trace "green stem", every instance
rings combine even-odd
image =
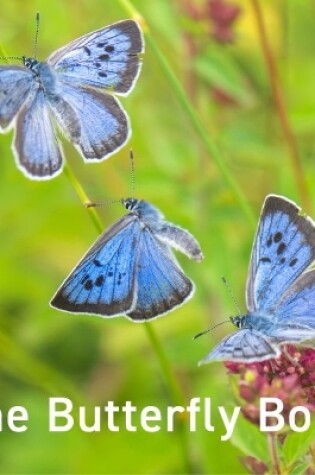
[[[277,447],[277,437],[275,433],[268,432],[267,435],[268,444],[272,466],[272,471],[271,473],[275,475],[281,475],[281,471],[278,454]]]
[[[263,16],[259,0],[251,0],[253,10],[256,21],[261,47],[266,65],[270,83],[274,99],[275,105],[283,135],[286,142],[297,188],[304,208],[311,210],[311,201],[308,190],[306,181],[304,177],[303,170],[299,155],[297,143],[291,126],[287,109],[276,65],[268,39]]]
[[[191,104],[187,95],[183,87],[172,70],[165,56],[160,49],[151,34],[147,24],[144,18],[136,9],[129,0],[119,0],[123,8],[136,20],[140,23],[146,36],[146,39],[171,86],[173,91],[187,116],[190,120],[205,149],[216,165],[225,181],[239,203],[254,229],[256,225],[256,219],[251,208],[248,203],[246,197],[228,169],[222,156],[216,144],[210,137],[207,131],[201,121],[195,109]]]
[[[157,357],[159,361],[165,381],[168,387],[171,394],[173,403],[185,406],[185,398],[177,381],[171,369],[168,358],[167,358],[162,345],[155,332],[151,324],[146,322],[144,325],[146,332]]]
[[[72,186],[74,188],[82,203],[85,204],[90,201],[85,191],[78,180],[76,178],[69,166],[67,163],[64,167],[64,172]],[[103,230],[103,226],[99,217],[95,209],[96,208],[91,207],[89,209],[88,207],[89,214],[98,232],[102,232]]]

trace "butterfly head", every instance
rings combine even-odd
[[[230,317],[230,321],[239,329],[241,329],[246,326],[246,316],[242,315],[238,315],[236,316],[232,316]]]
[[[22,59],[24,66],[31,70],[31,71],[36,72],[39,61],[33,57],[27,57],[23,56]]]
[[[134,210],[137,206],[139,202],[139,200],[135,198],[125,198],[127,199],[123,199],[122,202],[123,206],[127,209],[126,210],[130,211]]]

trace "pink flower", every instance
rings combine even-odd
[[[283,416],[286,420],[290,411],[294,406],[301,405],[307,406],[311,411],[315,411],[315,349],[298,349],[294,346],[288,345],[285,351],[277,359],[254,363],[247,364],[243,363],[226,362],[225,365],[229,372],[240,375],[238,385],[240,397],[245,401],[242,410],[245,417],[252,423],[259,424],[259,401],[261,397],[276,397],[282,400],[284,404]]]
[[[229,3],[224,0],[208,0],[206,6],[207,15],[211,20],[213,27],[212,35],[214,39],[220,43],[230,43],[234,41],[235,35],[232,29],[234,23],[241,11],[240,7],[232,3]]]

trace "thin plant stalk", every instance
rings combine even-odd
[[[129,0],[119,0],[121,5],[141,26],[145,34],[147,43],[155,55],[158,62],[174,93],[194,128],[205,149],[219,170],[227,185],[237,200],[243,211],[253,228],[256,226],[256,219],[244,193],[239,185],[236,181],[226,165],[223,157],[216,144],[212,139],[201,121],[197,112],[191,103],[183,87],[170,66],[165,56],[158,46],[150,32],[148,25],[141,13],[137,10]]]
[[[267,35],[266,29],[261,7],[259,0],[251,0],[252,7],[257,25],[257,30],[259,34],[259,38],[263,55],[266,65],[275,105],[280,124],[287,147],[298,191],[304,208],[310,211],[311,209],[311,202],[306,181],[304,175],[297,144],[290,122],[286,105],[276,65]]]
[[[272,465],[272,469],[271,473],[275,475],[281,475],[281,470],[280,465],[277,448],[277,437],[275,433],[269,432],[267,435],[269,451],[270,453],[270,457]]]

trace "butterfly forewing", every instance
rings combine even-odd
[[[51,305],[60,309],[72,312],[99,314],[103,316],[112,316],[125,313],[133,308],[135,298],[136,280],[135,270],[138,257],[138,243],[140,235],[139,221],[131,215],[126,215],[99,238],[61,286],[51,301]]]
[[[137,23],[133,20],[123,20],[107,27],[85,35],[53,53],[48,59],[48,63],[52,65],[62,80],[70,83],[105,88],[118,94],[127,94],[132,88],[138,76],[141,65],[141,60],[139,56],[144,50],[144,43],[141,31]]]
[[[315,235],[313,221],[299,214],[300,210],[295,204],[281,197],[269,195],[264,204],[252,253],[248,277],[246,298],[249,312],[271,312],[282,297],[284,293],[295,281],[304,270],[311,264],[315,256]]]

